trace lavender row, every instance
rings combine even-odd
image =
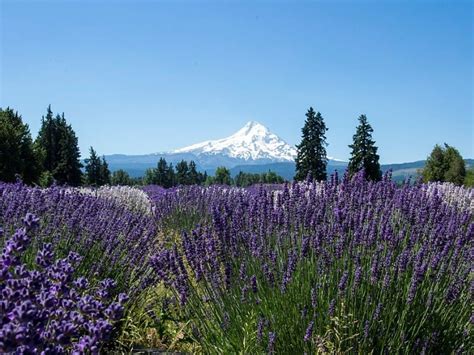
[[[318,349],[339,350],[357,349],[361,351],[382,350],[395,352],[430,351],[469,351],[473,346],[471,301],[473,297],[472,260],[474,253],[474,224],[471,210],[446,199],[444,193],[434,193],[429,186],[417,184],[396,186],[387,175],[380,183],[367,182],[361,174],[352,179],[334,177],[326,183],[305,182],[287,185],[282,189],[263,188],[250,190],[221,188],[204,189],[196,187],[175,191],[172,199],[156,199],[157,211],[166,203],[166,210],[180,210],[183,215],[198,210],[201,217],[199,225],[181,234],[179,245],[157,253],[151,262],[163,282],[175,291],[183,306],[183,310],[194,320],[196,337],[206,349],[219,349],[223,351],[242,351],[244,346],[252,346],[246,351],[314,351]]]

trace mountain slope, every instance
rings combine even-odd
[[[266,127],[255,121],[250,121],[242,128],[234,134],[226,138],[207,141],[176,150],[172,153],[191,153],[197,156],[207,155],[210,156],[223,155],[232,158],[241,159],[245,161],[269,160],[275,162],[294,161],[296,154],[296,149],[288,144],[278,136],[269,131]]]

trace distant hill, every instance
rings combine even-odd
[[[158,160],[162,157],[175,166],[180,160],[195,161],[198,169],[212,175],[218,166],[224,166],[230,169],[233,177],[240,171],[248,173],[259,173],[273,171],[287,180],[291,180],[295,174],[295,165],[296,149],[288,144],[281,138],[274,134],[267,128],[258,122],[250,121],[242,128],[232,135],[226,138],[202,142],[168,152],[139,155],[114,154],[105,157],[112,171],[120,169],[126,170],[133,177],[143,176],[146,169],[156,167]],[[416,177],[417,171],[424,166],[425,160],[412,162],[382,165],[382,172],[392,170],[393,179],[400,182],[409,176]],[[336,171],[343,173],[349,163],[329,157],[327,170],[329,175]],[[474,165],[474,159],[466,159],[466,164],[470,166]]]

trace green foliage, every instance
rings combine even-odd
[[[226,185],[230,185],[232,184],[232,180],[230,172],[227,168],[226,168],[222,166],[216,169],[215,175],[213,179],[213,183],[216,184]]]
[[[350,160],[348,166],[348,171],[350,175],[353,175],[361,170],[365,170],[365,175],[368,180],[380,181],[382,176],[379,161],[379,156],[377,153],[378,148],[375,146],[375,142],[372,138],[373,129],[369,123],[365,115],[361,115],[359,118],[359,124],[353,137],[353,144],[349,145],[352,150]]]
[[[110,171],[108,167],[108,164],[104,156],[102,158],[101,164],[101,168],[100,170],[101,174],[102,184],[106,185],[111,183],[111,175]]]
[[[197,171],[196,164],[194,161],[189,162],[183,160],[176,165],[176,171],[174,168],[172,163],[168,164],[164,158],[160,158],[156,168],[151,168],[146,170],[143,181],[145,185],[152,184],[168,188],[178,185],[201,185],[206,179],[208,174],[203,174]]]
[[[51,186],[54,182],[54,178],[50,171],[43,171],[40,176],[39,181],[39,185],[42,187],[46,187]]]
[[[463,159],[458,150],[453,147],[446,145],[445,153],[444,157],[448,167],[447,171],[445,173],[445,181],[453,183],[457,185],[462,185],[464,181],[466,174],[466,168],[465,163]]]
[[[42,117],[42,124],[37,138],[35,142],[37,149],[41,152],[43,169],[50,172],[56,182],[60,184],[67,184],[73,186],[77,186],[81,184],[82,174],[81,169],[82,165],[80,162],[80,152],[78,146],[78,140],[73,129],[67,122],[64,116],[64,113],[53,118],[53,114],[50,106],[48,106],[47,115]]]
[[[247,187],[256,184],[276,184],[283,183],[284,179],[280,176],[275,173],[276,172],[269,171],[266,173],[257,174],[247,173],[241,171],[234,177],[234,182],[235,186],[242,187]]]
[[[41,172],[40,161],[39,163],[40,154],[34,148],[28,125],[23,123],[20,115],[12,109],[8,107],[4,110],[0,108],[0,180],[7,182],[14,182],[17,178],[21,178],[27,184],[38,182]]]
[[[93,147],[90,147],[90,157],[85,160],[86,166],[85,168],[86,172],[86,184],[93,186],[102,186],[110,183],[110,173],[105,157],[100,158],[97,154]]]
[[[315,180],[326,180],[327,176],[326,169],[327,164],[326,145],[327,147],[325,132],[326,134],[327,129],[322,116],[319,112],[315,112],[311,106],[306,115],[306,119],[305,124],[302,130],[302,142],[297,146],[298,152],[296,159],[296,173],[295,180],[300,181],[305,179],[310,173]]]
[[[111,184],[114,185],[127,186],[131,186],[133,185],[133,181],[130,176],[125,170],[121,169],[120,169],[113,172],[111,178]]]
[[[187,185],[190,183],[189,174],[189,170],[188,163],[184,160],[183,160],[176,165],[176,181],[178,185]]]
[[[99,184],[101,171],[100,170],[100,159],[97,155],[95,150],[91,146],[90,148],[90,154],[89,158],[85,160],[86,165],[85,167],[87,184],[92,185],[98,186]]]
[[[464,160],[457,149],[445,143],[444,148],[438,145],[435,146],[428,158],[425,166],[421,173],[424,181],[427,182],[432,181],[447,182],[451,182],[457,185],[462,185],[466,176],[466,169]]]
[[[464,181],[464,185],[468,187],[474,187],[474,166],[467,170],[466,175]]]

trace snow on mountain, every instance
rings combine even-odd
[[[296,149],[288,144],[282,139],[268,130],[264,125],[254,121],[250,121],[242,128],[231,136],[221,139],[207,141],[172,151],[175,153],[192,153],[198,156],[203,155],[223,155],[239,159],[250,160],[269,159],[277,162],[294,161],[296,154]]]

